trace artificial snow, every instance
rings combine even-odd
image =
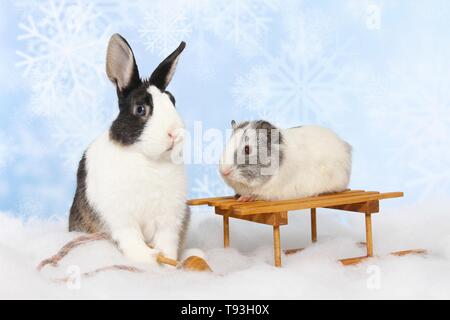
[[[328,299],[365,298],[382,299],[401,298],[450,299],[450,221],[448,217],[448,206],[427,204],[422,206],[382,208],[382,213],[374,215],[373,220],[375,251],[380,257],[355,266],[345,267],[336,262],[337,259],[364,255],[364,248],[357,243],[364,240],[364,218],[359,214],[318,210],[318,243],[312,245],[309,238],[309,214],[305,211],[291,214],[289,225],[281,227],[282,245],[286,248],[307,247],[303,252],[283,258],[283,268],[273,268],[272,234],[269,226],[234,220],[230,222],[232,248],[222,249],[222,219],[211,212],[209,208],[195,211],[187,240],[187,248],[198,248],[203,251],[214,273],[196,273],[177,270],[170,267],[156,267],[141,273],[132,273],[125,271],[107,271],[65,283],[55,282],[55,279],[71,276],[114,264],[134,265],[125,259],[112,243],[100,241],[80,246],[66,256],[58,267],[48,266],[38,273],[36,267],[40,261],[54,254],[63,245],[77,235],[67,232],[66,218],[44,220],[31,218],[25,221],[6,213],[0,213],[0,299],[22,298],[33,299],[202,299],[305,299],[324,298]],[[425,256],[391,257],[387,252],[423,247],[429,251]]]

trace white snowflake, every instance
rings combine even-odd
[[[331,123],[336,115],[347,109],[345,100],[348,94],[356,89],[349,83],[350,69],[341,63],[345,52],[342,47],[334,46],[325,54],[303,59],[298,54],[294,54],[295,49],[286,49],[277,57],[270,57],[265,64],[254,68],[246,75],[239,77],[233,90],[233,95],[239,108],[246,108],[251,111],[262,112],[270,110],[276,110],[280,117],[285,119],[286,125],[295,125],[301,122],[318,122]]]
[[[263,48],[265,39],[269,32],[272,21],[271,15],[278,10],[279,0],[219,0],[214,2],[214,6],[202,20],[204,26],[222,39],[225,39],[230,42],[244,53],[252,55],[257,54]]]
[[[32,112],[44,118],[61,148],[61,156],[70,162],[71,167],[75,165],[75,155],[80,156],[82,151],[81,144],[85,146],[94,136],[93,132],[98,133],[102,130],[115,107],[103,102],[101,97],[104,93],[106,80],[104,68],[106,45],[111,32],[109,23],[92,2],[84,1],[59,1],[50,0],[40,2],[36,12],[26,16],[19,26],[23,32],[18,38],[24,42],[24,49],[18,52],[21,61],[17,65],[23,69],[23,74],[30,86],[32,93],[30,103]]]
[[[153,3],[148,10],[146,10],[144,19],[139,30],[139,33],[144,42],[146,49],[158,54],[161,56],[165,56],[176,48],[182,40],[186,40],[189,36],[191,32],[191,26],[183,10],[179,7],[170,5],[165,2],[160,1],[156,3]]]
[[[253,0],[219,0],[215,1],[201,0],[181,0],[161,1],[150,2],[140,1],[134,4],[138,12],[144,13],[142,18],[143,22],[139,29],[139,33],[147,49],[162,56],[166,55],[183,40],[190,40],[190,49],[197,45],[194,57],[197,61],[193,61],[200,70],[200,80],[207,80],[213,76],[213,70],[208,65],[207,57],[212,48],[209,39],[216,39],[221,42],[226,41],[241,53],[254,56],[263,50],[272,21],[271,14],[278,10],[279,0],[265,0],[261,1]],[[205,42],[201,42],[205,39],[209,40]]]
[[[51,114],[64,109],[64,104],[60,100],[63,95],[67,100],[83,98],[88,99],[95,95],[95,88],[91,85],[104,81],[104,59],[106,43],[110,32],[108,26],[92,3],[81,1],[73,1],[69,2],[49,0],[41,3],[35,15],[28,15],[25,21],[19,24],[20,29],[24,32],[18,37],[25,42],[25,49],[17,53],[22,58],[18,65],[24,69],[24,77],[28,79],[33,89],[33,97],[36,102],[34,111],[41,114]]]
[[[337,40],[333,31],[333,22],[321,12],[303,9],[301,3],[288,8],[290,14],[286,14],[284,23],[285,37],[278,46],[274,45],[276,53],[262,51],[263,62],[255,66],[247,73],[238,77],[232,91],[237,108],[249,110],[254,113],[261,114],[269,113],[276,114],[277,119],[285,126],[296,125],[300,123],[316,123],[329,124],[334,122],[348,110],[348,98],[357,95],[363,97],[367,94],[367,88],[361,86],[365,77],[353,61],[353,56],[347,49],[349,43]]]

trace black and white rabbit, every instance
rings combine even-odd
[[[238,124],[232,121],[233,133],[225,149],[220,162],[220,172],[226,183],[233,188],[240,197],[239,201],[264,200],[282,200],[299,198],[333,192],[341,191],[347,188],[351,172],[351,146],[330,130],[322,127],[310,125],[286,129],[280,129],[265,121],[246,121]]]
[[[77,189],[70,212],[69,223],[69,230],[92,233],[105,232],[116,243],[126,257],[138,263],[154,264],[157,253],[163,253],[167,258],[177,259],[179,249],[190,214],[186,206],[186,180],[184,166],[171,158],[172,153],[182,145],[183,123],[175,107],[175,99],[166,89],[173,76],[179,57],[185,46],[184,42],[158,66],[148,80],[142,80],[139,75],[133,52],[126,40],[118,34],[114,34],[110,39],[107,51],[106,73],[108,77],[116,87],[118,99],[119,113],[107,132],[98,137],[87,149],[79,165],[77,177]]]

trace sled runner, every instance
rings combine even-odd
[[[365,228],[366,240],[364,244],[367,252],[365,256],[338,260],[344,265],[352,265],[363,261],[373,256],[372,223],[372,214],[379,213],[379,204],[380,200],[403,197],[403,193],[399,192],[379,193],[381,192],[358,190],[347,190],[342,192],[322,195],[300,199],[277,201],[264,201],[242,202],[237,201],[233,196],[189,200],[187,204],[193,206],[206,205],[214,207],[216,214],[223,216],[223,227],[224,247],[229,247],[230,243],[229,228],[229,219],[232,218],[269,225],[273,225],[274,253],[274,265],[281,268],[281,257],[280,226],[288,225],[288,213],[297,210],[310,209],[311,223],[311,236],[312,242],[317,242],[317,227],[316,212],[317,208],[334,209],[365,214]],[[425,250],[417,249],[419,250],[408,250],[391,253],[392,255],[399,256],[410,254],[420,254],[425,253]],[[303,249],[291,249],[283,252],[287,255],[292,254],[302,250]]]

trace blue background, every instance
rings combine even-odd
[[[191,132],[196,121],[201,121],[204,130],[210,128],[227,129],[231,119],[241,120],[263,118],[282,126],[317,123],[334,129],[354,147],[354,161],[351,187],[387,191],[405,191],[407,203],[418,203],[435,199],[448,200],[450,188],[450,38],[450,3],[444,0],[424,1],[372,1],[356,0],[324,1],[238,0],[136,1],[97,0],[93,1],[2,1],[0,5],[0,102],[0,210],[26,217],[37,216],[46,217],[67,214],[74,192],[77,161],[89,142],[106,129],[117,112],[115,91],[104,73],[105,48],[110,34],[118,32],[127,38],[134,50],[142,76],[148,76],[158,63],[184,39],[188,45],[169,90],[176,96],[178,109]],[[214,196],[229,192],[218,177],[215,165],[193,164],[188,166],[190,197]]]

